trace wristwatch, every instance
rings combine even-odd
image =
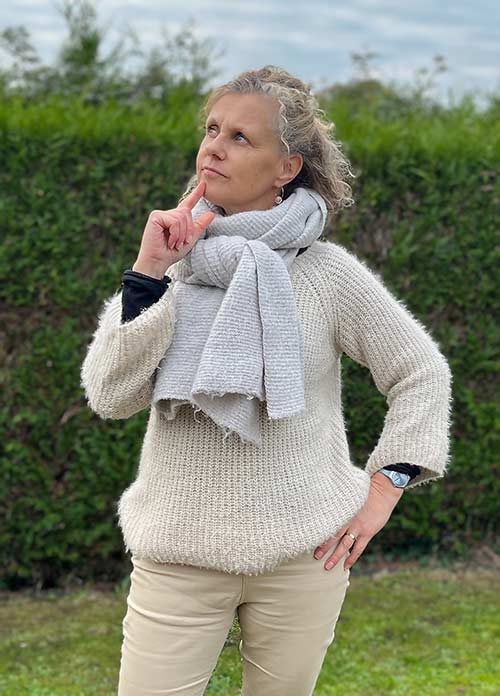
[[[394,486],[398,488],[405,488],[411,480],[411,475],[403,473],[398,471],[390,470],[386,468],[382,468],[378,470],[378,471],[388,477],[391,481]]]

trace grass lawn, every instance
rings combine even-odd
[[[351,571],[351,582],[337,626],[335,639],[327,653],[314,696],[450,696],[500,693],[500,673],[499,568],[429,567],[420,562],[366,574],[355,565]],[[126,611],[127,584],[107,591],[98,591],[90,587],[68,592],[47,591],[35,596],[25,593],[0,593],[0,695],[5,696],[115,696],[122,636],[122,621]],[[206,695],[240,696],[242,664],[238,649],[239,629],[236,618],[206,691]]]

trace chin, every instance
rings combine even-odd
[[[225,208],[225,203],[216,194],[214,195],[207,187],[205,190],[204,198],[208,200],[213,204],[222,208]]]

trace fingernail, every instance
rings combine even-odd
[[[323,555],[323,552],[321,551],[316,551],[314,555],[316,559],[320,559]]]
[[[328,570],[332,568],[334,564],[332,563],[334,562],[328,562],[325,567],[327,568],[325,569],[329,569]]]

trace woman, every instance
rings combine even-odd
[[[124,633],[118,695],[124,696],[164,693],[203,694],[237,612],[242,634],[243,693],[261,696],[306,696],[312,694],[344,600],[351,568],[374,535],[383,528],[404,490],[443,477],[449,462],[451,375],[447,361],[428,331],[385,286],[377,274],[340,244],[319,241],[328,213],[351,203],[348,162],[329,133],[334,125],[323,121],[315,100],[304,83],[278,67],[268,66],[244,73],[212,92],[205,107],[206,129],[196,160],[196,171],[176,209],[150,213],[135,265],[124,273],[122,289],[107,301],[82,367],[82,381],[90,407],[103,418],[127,418],[145,408],[151,408],[136,480],[121,496],[118,506],[119,523],[133,564]],[[378,389],[387,397],[389,407],[382,434],[364,469],[351,463],[341,404],[340,360],[342,352],[369,369]]]

